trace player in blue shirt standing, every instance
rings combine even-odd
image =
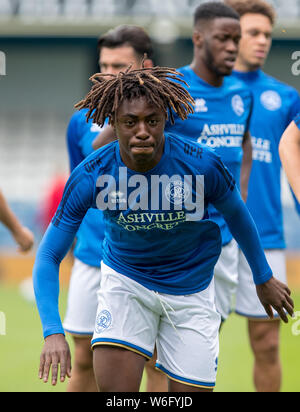
[[[225,2],[233,7],[241,16],[242,38],[240,44],[239,54],[235,68],[234,75],[237,81],[242,81],[247,85],[254,95],[254,107],[250,127],[253,149],[253,164],[249,184],[249,192],[247,205],[257,226],[268,261],[279,279],[286,284],[285,244],[283,229],[283,220],[280,189],[281,162],[279,157],[278,148],[281,136],[286,128],[300,109],[300,100],[298,92],[293,88],[268,75],[261,70],[266,59],[271,46],[272,31],[275,19],[275,13],[273,8],[269,3],[259,0],[229,0]],[[271,322],[266,319],[263,308],[256,298],[254,285],[250,278],[250,269],[241,253],[239,269],[239,282],[236,303],[236,312],[248,318],[250,343],[255,357],[254,376],[254,381],[257,391],[279,391],[281,384],[281,366],[279,354],[279,343],[280,321],[276,320]]]
[[[290,184],[299,202],[300,202],[300,140],[300,111],[298,114],[285,131],[281,139],[279,149],[280,156],[282,163],[283,167],[285,171]]]
[[[59,265],[71,245],[84,216],[90,207],[102,209],[107,224],[103,249],[102,280],[99,292],[99,302],[92,345],[94,349],[94,368],[99,391],[135,392],[139,390],[146,359],[150,359],[156,344],[158,354],[157,365],[169,378],[169,390],[174,392],[193,391],[212,391],[215,384],[217,365],[220,318],[214,303],[213,269],[221,250],[222,241],[219,226],[208,217],[207,208],[210,202],[223,214],[231,232],[244,252],[251,267],[258,294],[268,314],[272,317],[272,306],[276,309],[284,321],[288,321],[286,313],[293,314],[293,302],[288,288],[273,277],[265,257],[256,228],[230,173],[216,154],[196,143],[163,133],[168,115],[172,120],[174,112],[184,120],[191,111],[193,102],[185,89],[179,85],[175,70],[160,67],[122,73],[109,79],[100,74],[93,76],[94,87],[78,107],[87,109],[94,122],[102,126],[108,116],[119,140],[93,153],[74,170],[67,183],[62,201],[44,237],[37,253],[33,276],[37,303],[42,322],[45,344],[41,355],[39,375],[46,383],[52,367],[52,384],[56,385],[59,374],[61,382],[70,374],[71,364],[69,347],[65,339],[58,308],[59,280]],[[101,98],[105,90],[106,99]]]
[[[93,369],[92,356],[90,344],[93,333],[96,313],[98,303],[97,294],[101,277],[100,263],[102,259],[102,244],[104,236],[104,223],[102,211],[90,209],[84,219],[77,233],[74,253],[75,259],[69,287],[67,311],[64,321],[64,330],[73,336],[75,347],[75,354],[72,375],[67,388],[68,392],[92,392],[97,390]],[[132,64],[134,68],[141,68],[143,62],[144,66],[150,68],[153,64],[151,59],[153,52],[151,40],[143,29],[136,26],[124,25],[111,30],[100,37],[98,41],[99,63],[102,74],[117,74]],[[107,123],[101,128],[91,120],[87,123],[86,115],[88,110],[84,109],[74,113],[70,120],[67,131],[67,143],[71,172],[94,150],[92,144],[96,137],[111,133],[111,128]],[[152,390],[162,379],[163,375],[153,369],[148,377],[148,385]],[[149,58],[143,61],[145,52]]]
[[[249,128],[253,102],[252,94],[242,82],[232,79],[231,75],[238,53],[238,47],[241,35],[239,16],[234,10],[220,2],[208,2],[198,7],[194,14],[194,32],[193,36],[194,54],[192,63],[178,70],[184,75],[183,79],[188,83],[188,90],[196,102],[195,110],[185,122],[177,118],[174,126],[169,123],[166,130],[207,146],[216,152],[233,175],[241,191],[244,202],[247,198],[248,182],[251,170],[252,156],[252,149]],[[212,205],[209,209],[210,217],[220,226],[222,234],[222,252],[215,269],[216,306],[224,322],[232,311],[232,299],[235,294],[238,281],[238,247],[225,221],[219,212]]]
[[[196,9],[194,17],[194,56],[192,64],[177,70],[184,75],[183,79],[188,83],[187,89],[195,101],[195,112],[184,121],[177,117],[174,125],[168,122],[166,131],[205,145],[214,150],[221,156],[222,160],[233,175],[241,191],[243,199],[247,198],[248,181],[251,168],[252,150],[249,126],[253,101],[252,94],[244,84],[230,77],[238,54],[238,46],[241,35],[239,16],[234,10],[220,2],[210,2],[202,5]],[[222,253],[214,271],[216,295],[216,306],[224,322],[232,310],[232,299],[235,294],[238,281],[238,247],[226,223],[220,213],[211,205],[209,209],[210,216],[220,226],[222,233]],[[101,136],[93,145],[102,146],[108,141]],[[151,365],[149,361],[147,368]]]

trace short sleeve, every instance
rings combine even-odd
[[[78,144],[78,123],[80,115],[80,112],[75,112],[72,116],[69,122],[66,134],[66,140],[68,152],[69,159],[70,171],[71,172],[81,163],[84,158],[81,152],[80,148]]]
[[[291,101],[289,113],[289,116],[287,120],[287,125],[291,123],[294,118],[300,113],[300,97],[298,92],[294,89],[293,90],[291,98]]]
[[[295,116],[294,121],[297,126],[299,129],[300,131],[300,112],[297,112],[299,113]]]

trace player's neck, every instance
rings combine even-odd
[[[212,86],[216,87],[220,87],[223,85],[224,77],[217,74],[210,69],[201,61],[199,61],[193,60],[193,61],[190,66],[195,73],[199,77],[207,83]]]
[[[238,59],[237,60],[235,65],[233,69],[239,72],[246,73],[254,72],[261,68],[257,65],[251,65]]]

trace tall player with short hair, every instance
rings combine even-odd
[[[194,54],[192,63],[177,70],[184,75],[183,79],[188,83],[188,90],[196,102],[195,110],[185,122],[176,117],[175,125],[168,124],[167,131],[201,143],[212,149],[217,153],[233,175],[241,191],[244,202],[247,198],[248,181],[252,162],[252,149],[249,128],[253,102],[252,95],[244,84],[230,77],[237,57],[239,43],[241,35],[239,16],[234,10],[220,2],[207,2],[198,7],[194,14],[194,32],[193,36]],[[224,322],[232,311],[232,300],[236,290],[238,279],[238,247],[226,223],[220,213],[215,208],[209,207],[210,215],[220,226],[222,233],[222,253],[214,271],[216,294],[216,306]]]
[[[93,333],[96,313],[98,302],[97,297],[101,276],[100,263],[102,259],[102,244],[104,236],[104,224],[102,212],[90,209],[82,223],[77,234],[74,252],[75,259],[69,289],[67,310],[64,322],[64,328],[73,338],[75,346],[74,364],[70,381],[67,388],[68,392],[92,392],[97,390],[94,374],[90,344]],[[99,65],[103,74],[117,74],[132,64],[133,69],[152,66],[153,49],[151,39],[141,27],[128,25],[122,25],[111,30],[100,37],[98,41]],[[87,109],[77,111],[71,118],[67,130],[67,143],[71,173],[93,150],[93,141],[98,137],[101,141],[114,132],[107,122],[102,129],[90,120],[87,124],[86,117]],[[148,368],[148,388],[155,391],[158,385],[164,388],[161,382],[165,377],[154,369]]]
[[[34,284],[38,308],[42,320],[45,343],[41,357],[39,375],[46,382],[52,367],[52,383],[57,384],[59,364],[61,381],[71,372],[70,353],[58,311],[59,265],[71,245],[83,218],[90,207],[100,207],[107,223],[103,254],[103,276],[99,293],[99,303],[93,340],[95,373],[99,390],[106,392],[134,392],[139,390],[146,359],[152,356],[156,344],[158,352],[157,367],[167,374],[170,382],[169,390],[174,392],[193,391],[212,391],[216,379],[220,317],[214,306],[213,268],[219,256],[222,242],[219,226],[208,218],[207,209],[210,202],[223,214],[229,227],[248,259],[262,304],[272,317],[272,305],[287,323],[286,309],[292,316],[293,305],[288,288],[274,278],[265,258],[255,226],[230,173],[217,155],[208,149],[190,141],[163,133],[168,115],[172,122],[174,112],[184,120],[192,110],[193,99],[181,85],[174,69],[158,68],[127,72],[109,79],[99,73],[93,77],[94,87],[78,107],[87,108],[94,122],[102,126],[108,116],[119,140],[93,153],[74,170],[67,184],[61,204],[39,247],[34,268]],[[107,99],[102,98],[105,90]]]
[[[240,44],[239,53],[235,67],[234,76],[237,81],[243,81],[253,93],[254,97],[253,115],[250,126],[253,148],[253,164],[249,184],[249,193],[247,205],[257,226],[267,258],[276,275],[282,282],[286,283],[285,245],[284,236],[280,185],[281,165],[278,150],[280,139],[284,131],[300,109],[300,102],[299,93],[293,88],[268,75],[261,70],[270,51],[272,40],[272,31],[275,20],[275,11],[269,3],[262,0],[226,0],[226,4],[234,8],[241,15],[242,38]],[[279,343],[280,323],[278,319],[270,322],[266,317],[262,306],[256,298],[254,285],[250,278],[250,269],[243,255],[241,253],[239,268],[239,282],[236,301],[236,311],[248,319],[250,343],[255,357],[254,374],[254,381],[257,391],[279,391],[281,384],[281,366],[279,352]]]

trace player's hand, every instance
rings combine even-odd
[[[287,286],[276,279],[273,276],[269,281],[261,285],[256,285],[257,294],[269,317],[273,319],[274,315],[273,312],[272,307],[276,310],[282,320],[286,323],[288,323],[288,318],[286,312],[293,317],[294,313],[294,303],[290,296],[291,292]]]
[[[14,234],[14,238],[17,243],[18,243],[20,252],[27,252],[31,250],[33,246],[34,242],[34,236],[32,232],[27,228],[25,227],[21,227],[18,232]]]
[[[71,378],[71,356],[69,346],[63,334],[57,334],[55,335],[51,335],[46,338],[40,359],[39,375],[39,379],[43,379],[43,381],[47,384],[49,376],[51,367],[52,367],[52,379],[51,381],[52,385],[57,385],[59,364],[60,364],[60,381],[64,383],[66,376]]]

